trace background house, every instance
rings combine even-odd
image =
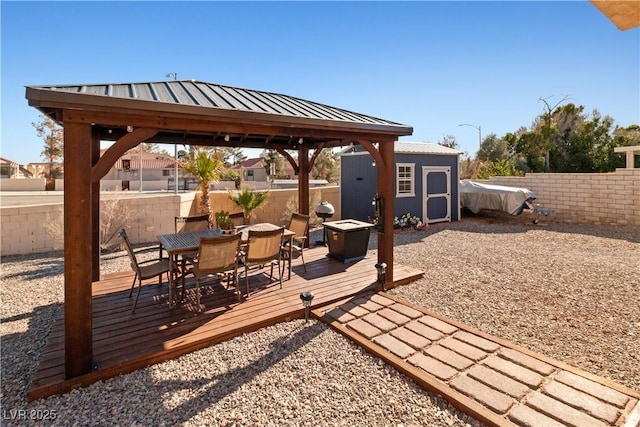
[[[0,178],[7,179],[12,178],[14,179],[19,178],[30,178],[34,176],[33,173],[21,165],[6,158],[0,157]]]
[[[174,157],[168,154],[142,151],[135,149],[127,152],[117,161],[102,180],[121,181],[123,190],[129,189],[139,189],[139,185],[133,188],[133,183],[138,183],[142,180],[145,183],[153,182],[158,185],[162,182],[162,188],[167,190],[175,174],[175,161]],[[178,176],[180,177],[184,175],[183,169],[178,168]]]
[[[244,181],[257,181],[264,182],[268,181],[268,177],[266,168],[266,164],[263,158],[252,158],[244,161],[239,164],[232,167],[232,169],[237,171],[243,182]]]
[[[458,190],[459,172],[459,157],[461,152],[437,144],[421,142],[396,142],[394,146],[395,176],[395,216],[399,217],[407,213],[420,217],[423,222],[432,223],[446,221],[456,221],[460,219]],[[377,186],[377,170],[371,155],[360,147],[344,149],[341,155],[341,202],[343,218],[352,218],[366,221],[375,217],[373,202]]]

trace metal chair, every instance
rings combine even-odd
[[[175,217],[175,232],[178,233],[198,231],[205,230],[210,228],[210,220],[209,215],[205,214],[204,215],[192,216],[179,216]],[[185,281],[184,277],[188,268],[187,264],[193,264],[193,261],[197,254],[195,251],[181,255],[180,268],[182,276],[182,285],[184,290]],[[176,258],[176,264],[179,262]]]
[[[192,271],[195,277],[196,285],[196,302],[199,312],[201,311],[200,292],[200,285],[203,279],[210,275],[224,274],[228,276],[230,272],[239,302],[241,298],[238,279],[238,256],[241,238],[241,234],[228,236],[211,238],[201,238],[197,255],[193,263],[193,267]],[[182,294],[184,295],[184,285]]]
[[[239,212],[237,213],[233,213],[229,214],[229,218],[234,224],[234,226],[237,226],[246,225],[245,220],[244,214],[243,212]]]
[[[282,287],[281,256],[281,247],[284,230],[284,226],[273,230],[265,231],[249,230],[247,242],[242,255],[242,261],[244,265],[244,271],[247,289],[247,298],[249,294],[249,286],[248,271],[250,267],[255,266],[262,268],[267,264],[270,264],[270,280],[273,280],[273,268],[274,264],[278,266],[278,279],[281,289]]]
[[[175,231],[176,233],[196,231],[204,230],[210,228],[209,216],[205,214],[206,215],[190,216],[185,217],[181,216],[175,217]]]
[[[310,216],[298,213],[293,213],[289,223],[287,229],[294,232],[295,236],[291,240],[291,250],[300,253],[303,264],[304,271],[306,272],[306,264],[304,258],[304,250],[307,243],[309,224],[309,217]],[[285,240],[282,245],[282,255],[287,257],[289,253],[289,240]]]
[[[131,267],[135,274],[129,296],[131,297],[137,278],[138,284],[138,290],[132,309],[132,313],[134,313],[136,308],[140,293],[143,280],[146,280],[154,277],[158,277],[158,284],[162,284],[162,274],[167,273],[167,280],[169,279],[168,274],[170,274],[170,262],[168,258],[155,259],[144,261],[139,261],[136,253],[132,247],[125,230],[121,229],[118,234],[123,240],[125,247],[131,263]]]

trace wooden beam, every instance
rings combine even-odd
[[[84,111],[73,111],[72,121],[91,124],[103,127],[125,127],[131,125],[138,127],[158,129],[164,131],[173,131],[181,133],[187,131],[193,134],[203,133],[207,134],[216,133],[243,134],[268,136],[273,137],[277,135],[308,138],[316,138],[347,141],[359,139],[374,140],[396,138],[400,135],[412,134],[396,130],[373,130],[365,127],[361,129],[357,126],[343,129],[339,129],[319,123],[290,124],[278,123],[270,125],[260,121],[243,121],[238,119],[234,120],[204,116],[194,116],[174,115],[169,113],[157,114],[112,110],[108,112]],[[263,147],[264,143],[258,146]]]
[[[372,142],[367,140],[361,139],[355,141],[361,145],[371,154],[377,165],[380,164],[383,168],[384,166],[384,160],[380,153],[375,147]]]
[[[65,297],[64,307],[65,341],[65,378],[71,378],[92,372],[92,237],[92,202],[91,191],[92,137],[90,124],[81,124],[65,121],[64,136],[65,177],[64,182],[64,259]]]
[[[303,143],[298,150],[298,161],[299,165],[298,180],[298,212],[309,216],[309,174],[310,170],[309,163],[309,149]]]
[[[91,181],[91,209],[92,231],[92,281],[100,281],[100,255],[101,251],[100,244],[100,231],[101,227],[100,214],[100,180],[96,181]],[[99,137],[95,131],[92,132],[91,147],[91,164],[92,166],[96,165],[100,158],[100,141]]]
[[[282,147],[280,146],[274,146],[275,150],[284,157],[288,160],[293,169],[295,174],[299,176],[299,166],[295,159]]]
[[[103,155],[92,168],[91,173],[91,181],[94,182],[98,181],[105,176],[118,159],[128,150],[135,147],[140,143],[155,135],[158,131],[157,129],[143,128],[137,128],[120,138],[117,142],[107,149]]]
[[[378,233],[379,242],[378,262],[387,264],[385,278],[385,283],[393,283],[393,262],[394,228],[393,221],[395,209],[394,207],[395,197],[395,172],[394,149],[394,141],[379,141],[379,151],[382,161],[381,165],[377,164],[378,170],[378,192],[382,197],[384,201],[384,228],[382,233]]]
[[[378,149],[374,146],[372,141],[360,139],[355,142],[363,146],[372,156],[376,163],[377,171],[377,192],[383,201],[383,230],[378,232],[378,263],[386,263],[385,283],[393,283],[393,259],[394,229],[393,225],[395,194],[395,172],[394,149],[394,140],[384,140],[378,141]]]
[[[324,148],[325,147],[325,143],[320,143],[316,149],[315,149],[314,153],[311,158],[309,162],[309,170],[311,170],[312,169],[316,159]]]

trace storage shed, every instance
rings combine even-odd
[[[423,222],[431,223],[460,220],[458,187],[459,177],[459,159],[461,152],[441,145],[423,142],[395,142],[394,149],[395,187],[395,216],[400,217],[408,213],[419,217]],[[376,166],[371,155],[361,147],[354,146],[343,150],[341,156],[341,199],[342,217],[368,221],[375,217],[373,200],[376,194],[377,184],[377,175]]]

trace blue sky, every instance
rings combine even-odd
[[[478,130],[460,123],[481,127],[483,137],[492,132],[500,136],[529,125],[544,109],[541,97],[553,105],[568,95],[570,101],[611,116],[620,127],[640,123],[640,29],[620,31],[588,1],[556,2],[196,2],[1,2],[2,156],[21,163],[40,162],[43,143],[31,125],[40,115],[24,98],[26,85],[163,81],[167,73],[176,72],[179,79],[193,79],[290,95],[402,123],[414,127],[414,134],[402,140],[438,142],[446,135],[454,135],[462,149],[472,154],[478,149]]]

